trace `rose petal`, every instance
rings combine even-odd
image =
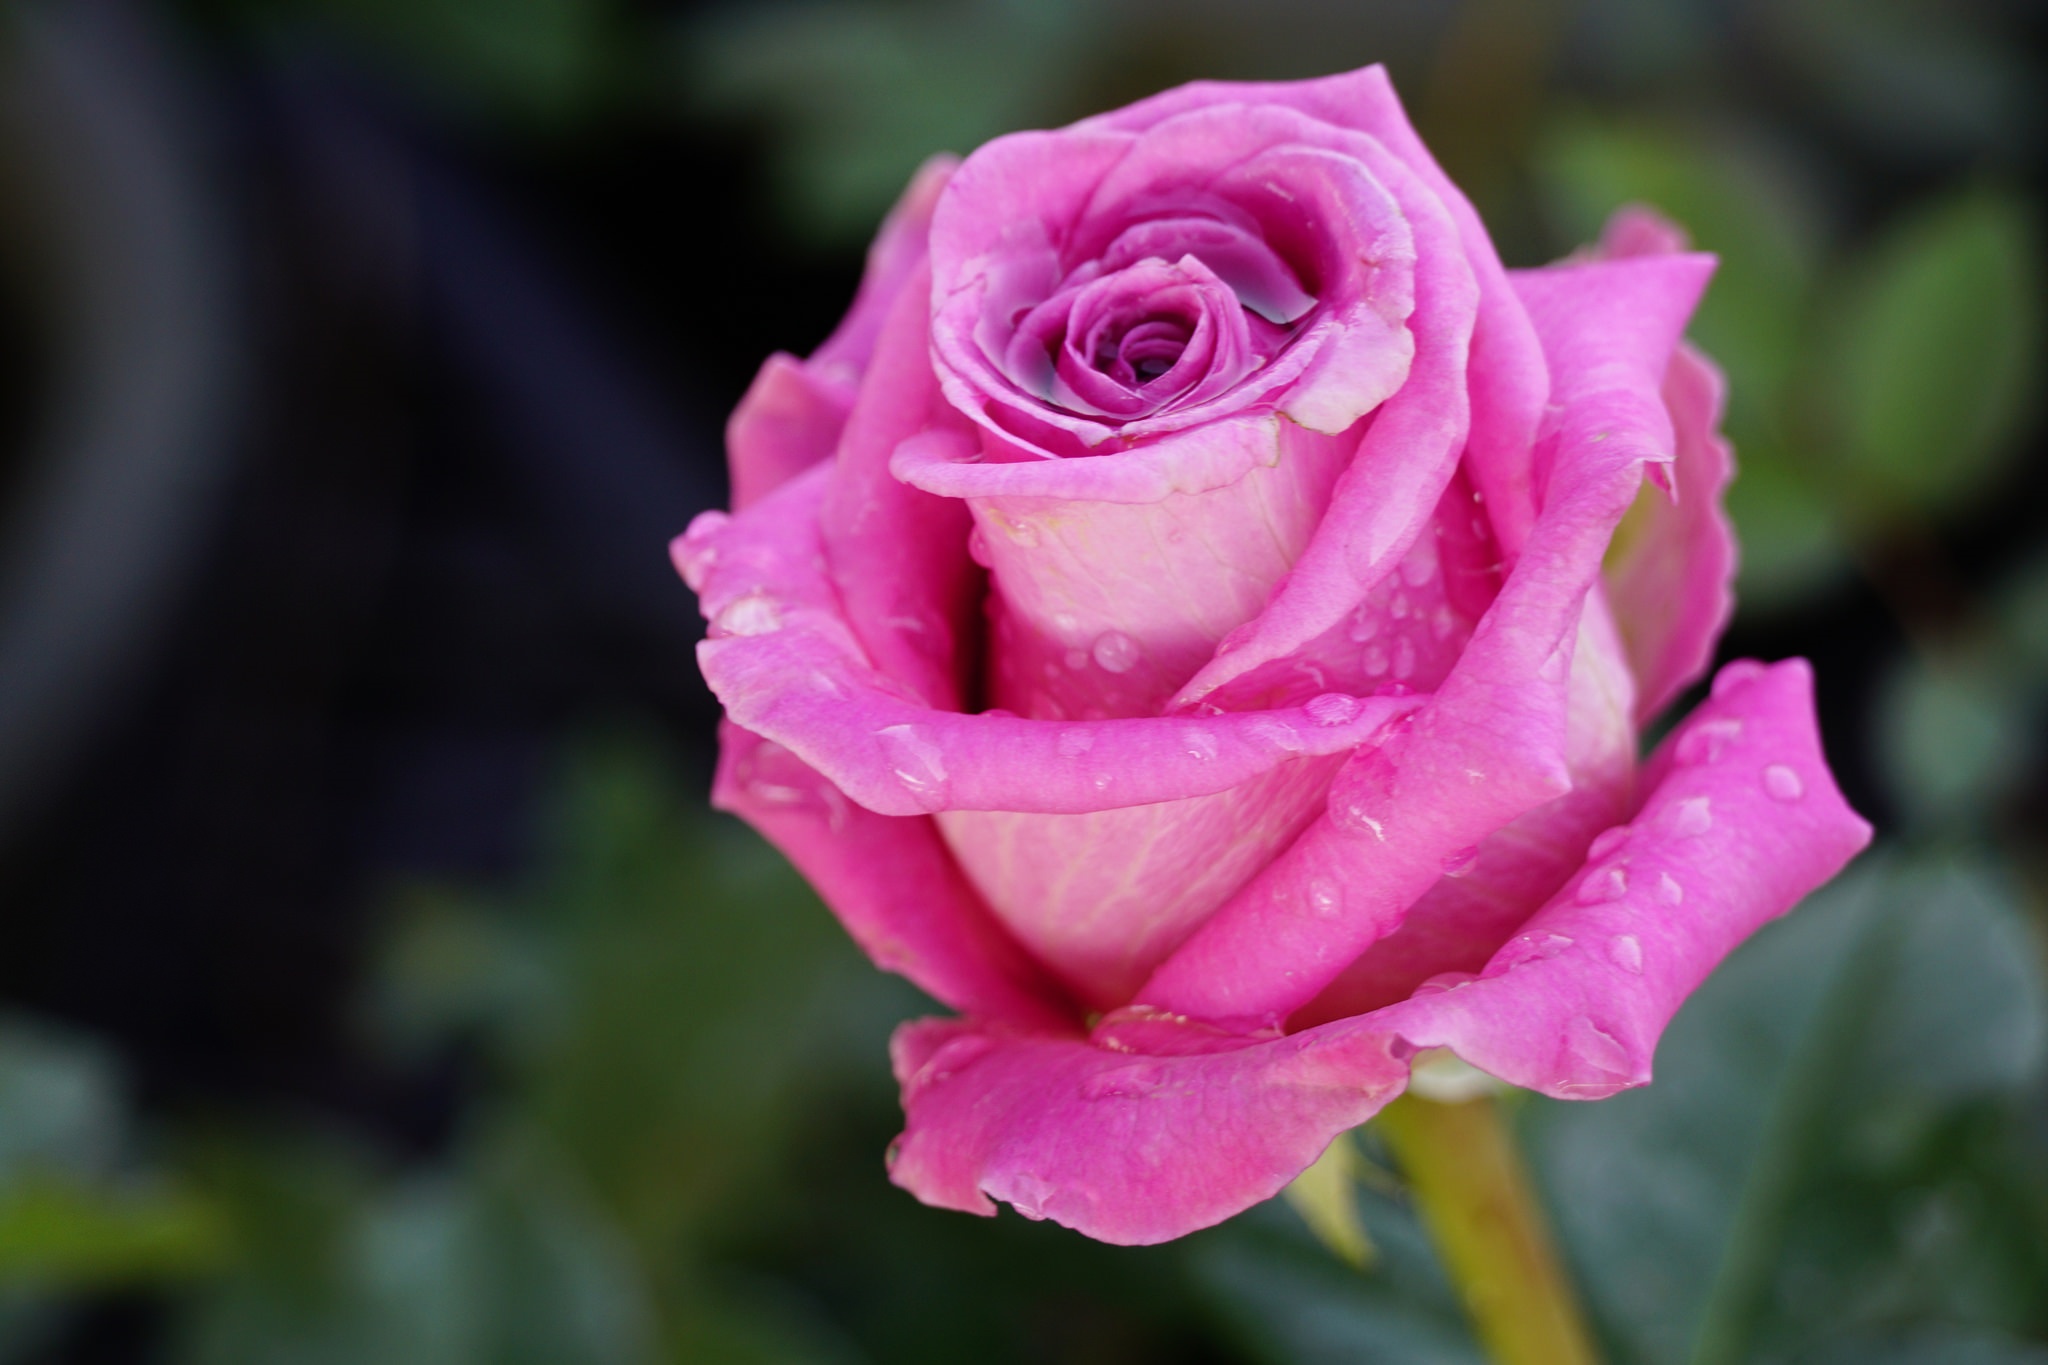
[[[1369,134],[1406,165],[1450,214],[1465,257],[1477,279],[1479,296],[1470,349],[1470,416],[1465,458],[1510,558],[1517,554],[1533,523],[1535,504],[1525,458],[1549,393],[1541,348],[1507,281],[1506,273],[1476,210],[1439,167],[1410,124],[1384,68],[1378,65],[1317,80],[1269,83],[1194,82],[1084,122],[1077,129],[1106,133],[1141,131],[1191,110],[1221,103],[1274,104],[1295,108],[1330,124]]]
[[[852,389],[827,381],[795,357],[778,352],[768,358],[729,419],[725,431],[734,511],[750,506],[792,478],[832,455],[852,402]]]
[[[1570,658],[1584,599],[1597,580],[1601,554],[1640,483],[1643,462],[1668,456],[1671,428],[1656,388],[1712,264],[1705,258],[1675,256],[1542,271],[1519,282],[1553,368],[1560,427],[1546,435],[1542,510],[1521,557],[1446,683],[1414,717],[1413,729],[1355,757],[1333,785],[1329,814],[1205,923],[1137,994],[1142,1004],[1251,1032],[1276,1025],[1319,993],[1346,964],[1399,924],[1402,913],[1440,876],[1444,860],[1570,787],[1564,756]]]
[[[819,529],[820,506],[835,470],[819,465],[737,516],[692,533],[701,604],[712,625],[697,654],[706,679],[733,721],[792,750],[856,802],[882,814],[910,815],[943,809],[1078,812],[1178,799],[1228,790],[1292,758],[1340,752],[1356,747],[1415,699],[1335,697],[1268,712],[1074,723],[1032,721],[994,714],[966,715],[931,708],[873,666],[845,616],[837,587],[826,570]]]
[[[967,554],[968,517],[956,502],[928,494],[893,478],[888,465],[897,446],[914,435],[929,442],[955,430],[958,440],[971,441],[965,426],[940,399],[926,341],[928,273],[920,263],[906,282],[877,340],[869,369],[840,441],[836,468],[820,509],[820,534],[842,613],[874,666],[932,706],[957,710],[973,662],[957,645],[972,637],[985,580]]]
[[[855,383],[867,366],[883,326],[902,291],[926,263],[933,216],[941,196],[959,163],[956,157],[943,154],[925,160],[887,216],[867,254],[863,277],[851,309],[836,329],[810,357],[810,363],[833,381]],[[929,288],[926,276],[914,287],[922,291]]]
[[[1457,990],[1421,996],[1378,1014],[1415,1046],[1446,1046],[1490,1075],[1560,1098],[1596,1098],[1649,1081],[1651,1055],[1666,1023],[1709,972],[1743,939],[1838,872],[1870,840],[1871,828],[1846,805],[1828,770],[1813,715],[1810,667],[1801,659],[1769,667],[1743,661],[1724,668],[1714,695],[1664,743],[1644,776],[1650,792],[1623,838],[1538,913],[1493,959],[1482,978]]]
[[[1654,1042],[1682,1001],[1738,942],[1837,872],[1868,841],[1869,829],[1843,802],[1817,745],[1805,664],[1795,661],[1772,668],[1732,664],[1719,694],[1661,752],[1625,852],[1628,876],[1618,895],[1560,895],[1493,962],[1496,974],[1286,1037],[1230,1046],[1230,1040],[1198,1035],[1184,1051],[1115,1052],[1077,1040],[958,1021],[923,1020],[900,1029],[893,1049],[908,1122],[892,1158],[891,1179],[928,1203],[988,1215],[993,1197],[1111,1243],[1159,1243],[1215,1223],[1277,1192],[1339,1133],[1367,1120],[1406,1086],[1406,1057],[1442,1045],[1491,1074],[1559,1097],[1584,1098],[1647,1081]],[[1694,803],[1705,798],[1717,813],[1703,830]]]

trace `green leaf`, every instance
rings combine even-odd
[[[1951,822],[1979,826],[1995,802],[2023,785],[2032,765],[2032,729],[2025,695],[1996,659],[1980,653],[1958,654],[1935,660],[1914,656],[1897,663],[1879,695],[1878,758],[1901,812],[1923,826]]]
[[[1239,1329],[1245,1347],[1271,1365],[1342,1365],[1361,1360],[1399,1361],[1406,1365],[1483,1365],[1484,1356],[1472,1339],[1462,1309],[1413,1213],[1384,1190],[1359,1189],[1356,1196],[1358,1212],[1379,1255],[1370,1271],[1362,1273],[1332,1257],[1301,1222],[1276,1203],[1263,1205],[1217,1229],[1189,1239],[1193,1270]]]
[[[1969,190],[1935,201],[1890,224],[1855,264],[1835,298],[1824,330],[1822,416],[1836,450],[1841,495],[1864,516],[1878,518],[1943,510],[1979,491],[2000,468],[2033,407],[2034,376],[2041,335],[2043,278],[2030,210],[2014,196],[1993,190]]]
[[[126,1137],[126,1101],[118,1068],[110,1051],[79,1035],[42,1022],[18,1016],[0,1018],[0,1186],[25,1167],[83,1172],[104,1171],[114,1162]]]
[[[1715,1365],[1899,1320],[2024,1319],[2047,1227],[2024,1212],[2001,1227],[2002,1212],[2031,1197],[2032,1176],[2001,1161],[2020,1148],[1963,1141],[2038,1077],[2048,1028],[2037,954],[1995,879],[1968,865],[1919,867],[1874,861],[1745,945],[1697,991],[1663,1038],[1653,1085],[1597,1105],[1531,1104],[1524,1123],[1533,1163],[1548,1188],[1564,1242],[1621,1362]]]
[[[189,1192],[173,1188],[107,1188],[67,1178],[21,1178],[0,1189],[0,1284],[29,1284],[45,1288],[103,1287],[205,1275],[224,1265],[229,1249],[229,1229],[217,1206]]]

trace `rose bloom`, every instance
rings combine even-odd
[[[932,1205],[992,1214],[995,1199],[1114,1243],[1158,1242],[1263,1201],[1404,1089],[1418,1055],[1453,1056],[1502,1081],[1560,1098],[1598,1098],[1648,1081],[1656,1039],[1679,1005],[1732,946],[1836,872],[1869,838],[1824,765],[1805,663],[1733,663],[1649,759],[1638,760],[1641,728],[1704,671],[1730,610],[1734,546],[1719,500],[1731,473],[1717,372],[1679,338],[1713,267],[1647,212],[1623,213],[1594,252],[1536,271],[1505,271],[1476,215],[1416,138],[1381,68],[1295,84],[1193,84],[1059,131],[1018,133],[921,171],[881,231],[850,316],[811,358],[770,357],[728,426],[735,512],[704,512],[673,548],[712,625],[699,659],[727,714],[715,796],[789,855],[869,954],[960,1014],[905,1024],[892,1044],[908,1125],[889,1155],[891,1179]]]

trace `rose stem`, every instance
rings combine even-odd
[[[1592,1365],[1598,1359],[1575,1298],[1563,1274],[1523,1164],[1503,1124],[1498,1104],[1488,1095],[1453,1103],[1428,1100],[1410,1093],[1391,1104],[1373,1121],[1398,1161],[1449,1276],[1457,1286],[1482,1345],[1497,1365]]]

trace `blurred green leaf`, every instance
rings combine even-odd
[[[1190,1240],[1194,1269],[1240,1328],[1242,1342],[1260,1359],[1276,1365],[1342,1365],[1361,1360],[1399,1361],[1404,1365],[1482,1365],[1484,1356],[1471,1338],[1460,1306],[1411,1211],[1379,1191],[1361,1190],[1357,1207],[1380,1255],[1372,1270],[1364,1274],[1332,1257],[1300,1221],[1270,1203]]]
[[[1991,875],[1965,866],[1921,868],[1882,862],[1865,866],[1738,950],[1687,1003],[1661,1043],[1655,1084],[1597,1105],[1531,1104],[1524,1122],[1531,1153],[1590,1301],[1623,1362],[1711,1365],[1899,1323],[1976,1319],[1979,1327],[2013,1326],[2029,1320],[2038,1276],[2048,1268],[2048,1207],[2016,1144],[1983,1137],[2006,1131],[2016,1095],[2038,1077],[2047,1030],[2038,953]]]
[[[1922,826],[1944,823],[1979,826],[1995,801],[2017,789],[2025,781],[2034,759],[2028,701],[2008,671],[1985,650],[1931,659],[1912,655],[1896,664],[1879,697],[1878,757],[1900,811]]]
[[[0,1283],[28,1283],[51,1288],[113,1285],[207,1274],[224,1263],[228,1249],[227,1226],[214,1205],[176,1188],[109,1188],[67,1177],[18,1178],[0,1190]]]
[[[1952,506],[1979,490],[2012,450],[2012,440],[2031,411],[2041,331],[2043,281],[2031,214],[2019,200],[1995,190],[1969,190],[1929,204],[1890,225],[1854,264],[1834,301],[1824,334],[1821,400],[1826,426],[1837,446],[1841,498],[1864,516],[1918,515]]]
[[[699,111],[761,118],[780,134],[772,150],[786,220],[796,236],[827,244],[865,240],[921,162],[941,150],[965,154],[995,135],[1061,115],[1086,51],[1089,12],[1068,0],[900,0],[896,3],[848,3],[844,0],[787,0],[777,3],[714,7],[682,30],[680,84]]]
[[[0,1017],[0,1187],[25,1167],[83,1172],[102,1172],[114,1163],[126,1138],[126,1105],[121,1078],[112,1054],[99,1044],[67,1030],[19,1016]]]

